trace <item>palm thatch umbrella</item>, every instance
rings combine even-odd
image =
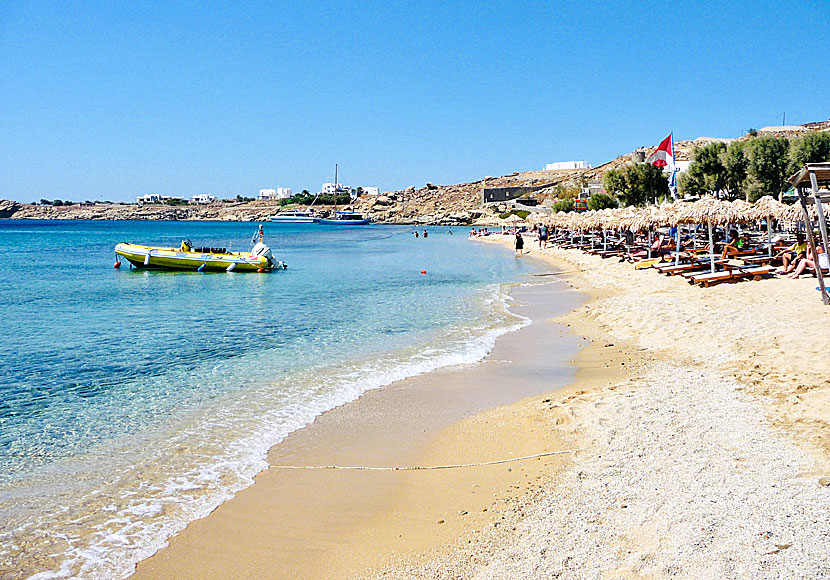
[[[526,220],[515,214],[511,214],[511,215],[504,219],[502,221],[503,224],[516,224],[520,222],[524,222]]]
[[[763,196],[750,207],[745,213],[749,218],[756,221],[767,220],[768,242],[768,249],[770,258],[773,254],[772,233],[771,225],[772,219],[783,219],[789,207],[770,196]]]
[[[472,225],[477,226],[484,226],[486,227],[499,225],[499,221],[497,217],[493,216],[486,216],[486,215],[479,218],[472,223]]]
[[[714,247],[712,226],[743,222],[747,219],[731,203],[707,196],[684,207],[678,206],[673,220],[677,225],[685,223],[707,224],[709,241],[711,272],[715,271]]]

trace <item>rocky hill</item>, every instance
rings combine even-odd
[[[365,196],[358,199],[352,208],[370,216],[375,223],[403,224],[468,225],[480,220],[494,220],[497,213],[506,207],[486,207],[481,203],[483,187],[535,187],[540,198],[555,194],[557,187],[599,182],[607,171],[635,162],[642,161],[657,148],[653,146],[640,148],[591,169],[519,172],[499,177],[486,177],[478,181],[449,185],[435,185],[429,182],[422,188],[411,187],[401,190],[385,192],[379,196]],[[46,206],[0,200],[0,218],[31,219],[138,220],[207,220],[230,221],[263,221],[278,211],[279,206],[270,202],[249,202],[219,203],[200,206],[184,206],[113,204]],[[754,132],[758,135],[793,137],[809,132],[830,130],[830,120],[794,126],[766,127]],[[690,160],[694,147],[717,141],[729,144],[733,139],[701,137],[695,140],[675,141],[675,155],[678,160]],[[328,213],[334,208],[320,207],[318,211]],[[752,137],[748,134],[738,139],[743,140]]]

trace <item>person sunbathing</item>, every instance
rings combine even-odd
[[[787,274],[793,271],[797,265],[798,261],[805,256],[807,247],[803,233],[799,232],[796,235],[796,242],[775,256],[775,258],[782,259],[783,263],[782,268],[778,270],[778,274]]]
[[[727,242],[724,244],[721,257],[722,259],[726,259],[730,255],[736,255],[740,252],[739,248],[740,240],[737,230],[734,229],[730,230]]]
[[[798,264],[792,272],[787,276],[790,278],[796,279],[807,269],[814,271],[816,270],[816,261],[812,259],[812,253],[809,247],[806,256],[798,262]],[[830,270],[830,261],[824,250],[823,246],[819,245],[816,249],[818,256],[818,267],[824,270]]]
[[[663,245],[665,240],[663,236],[658,236],[653,242],[651,246],[651,253],[652,257],[659,257],[666,253],[666,250],[663,250]],[[647,259],[649,255],[649,251],[645,249],[641,249],[633,252],[629,252],[626,256],[627,260],[632,262]]]

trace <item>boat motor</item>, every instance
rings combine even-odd
[[[284,263],[276,260],[273,256],[270,248],[262,242],[257,242],[251,250],[251,255],[258,257],[267,257],[268,263],[271,269],[285,269],[286,267]]]

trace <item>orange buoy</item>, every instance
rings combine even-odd
[[[421,269],[421,274],[424,275],[427,273],[425,269],[423,269],[422,271]]]
[[[116,261],[113,266],[115,269],[119,269],[121,266],[121,261],[119,260],[120,261]]]
[[[262,273],[263,271],[263,269],[262,268],[258,268],[257,271],[258,273]]]

